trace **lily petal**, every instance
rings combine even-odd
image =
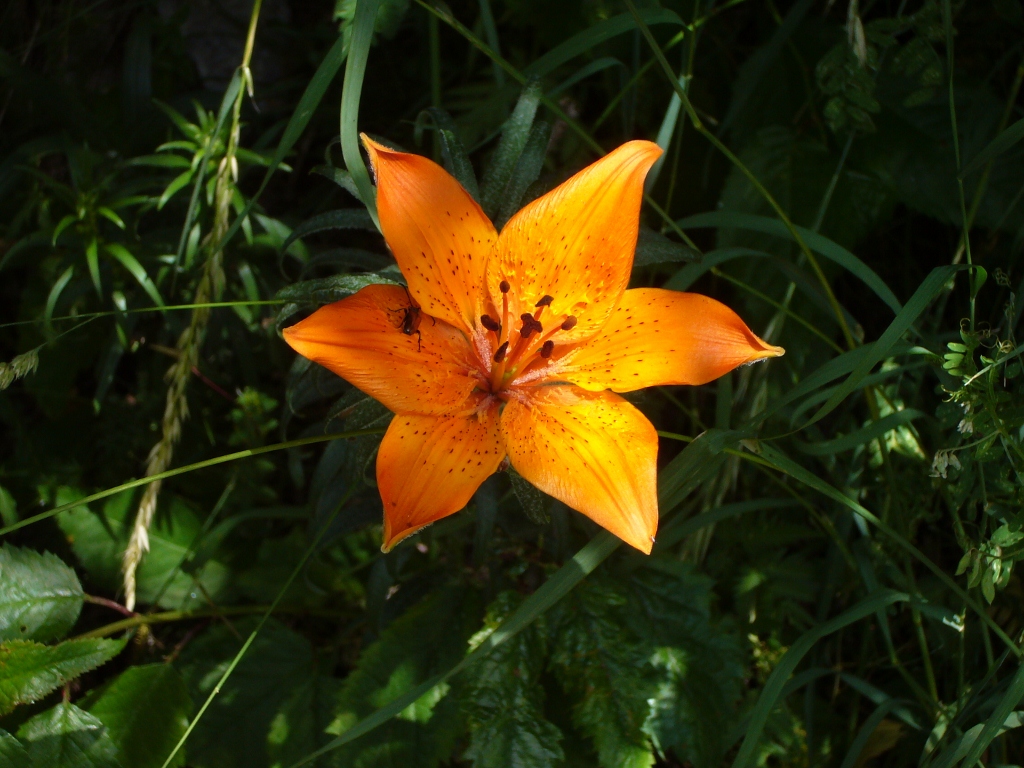
[[[707,383],[744,364],[785,354],[783,349],[765,342],[755,335],[732,309],[713,299],[697,294],[650,288],[626,290],[620,303],[600,333],[566,354],[553,365],[551,375],[570,381],[587,390],[626,392],[653,386],[685,384],[696,385]]]
[[[590,392],[567,385],[529,388],[522,399],[510,399],[501,415],[501,432],[511,463],[522,476],[538,488],[587,516],[638,550],[649,553],[653,545],[658,519],[656,482],[657,434],[650,422],[630,403],[610,392]]]
[[[377,481],[384,504],[384,551],[388,551],[400,540],[429,524],[463,509],[484,480],[496,471],[505,455],[499,433],[497,408],[493,406],[479,414],[467,417],[460,416],[438,417],[400,414],[393,419],[382,441],[377,458]]]
[[[350,297],[323,307],[301,322],[284,330],[285,341],[300,354],[331,370],[393,411],[402,413],[451,414],[472,409],[472,403],[467,402],[478,381],[469,374],[473,367],[471,349],[462,332],[447,323],[424,314],[418,316],[419,325],[411,334],[404,333],[406,312],[416,312],[404,287],[391,285],[369,285]]]
[[[367,150],[376,176],[378,212],[383,233],[414,298],[424,312],[471,332],[478,320],[485,297],[484,286],[485,266],[497,236],[493,225],[476,202],[454,178],[438,165],[425,157],[396,151],[375,142],[363,135],[363,143]]]
[[[574,328],[561,334],[562,341],[580,341],[598,332],[628,284],[637,239],[644,178],[663,150],[649,141],[634,141],[624,144],[518,212],[501,231],[487,270],[487,287],[494,306],[502,307],[501,281],[507,281],[511,287],[508,297],[511,317],[517,318],[526,312],[534,313],[536,303],[549,294],[553,299],[546,314],[564,318],[570,314],[578,319]]]

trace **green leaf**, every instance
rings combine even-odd
[[[266,623],[193,731],[188,741],[188,764],[199,768],[262,768],[269,765],[269,738],[279,751],[288,734],[281,734],[282,723],[271,728],[281,712],[287,709],[300,687],[308,683],[316,670],[312,647],[304,637],[272,619]],[[178,666],[194,700],[203,701],[220,679],[225,669],[259,619],[249,618],[235,622],[231,628],[219,623],[194,640],[182,653]],[[307,728],[308,724],[298,723],[299,728]]]
[[[490,218],[494,219],[502,203],[517,162],[527,145],[542,93],[539,81],[533,80],[526,84],[514,109],[512,114],[504,124],[498,145],[484,175],[481,187],[481,207]]]
[[[364,77],[378,9],[381,0],[357,0],[352,27],[352,34],[344,78],[340,115],[340,132],[343,157],[347,168],[360,194],[361,199],[378,229],[380,228],[374,189],[360,151],[358,124],[359,106]]]
[[[284,240],[279,250],[283,252],[288,250],[289,246],[298,239],[317,232],[340,229],[361,229],[371,231],[377,231],[374,223],[366,209],[357,208],[328,211],[314,216],[297,226]]]
[[[1019,713],[1013,713],[1014,709],[1024,697],[1024,665],[1020,665],[1017,670],[1006,691],[966,752],[962,766],[974,766],[991,743],[1001,732],[1010,728],[1019,727],[1022,723]],[[1014,714],[1019,716],[1012,718]]]
[[[797,449],[804,453],[817,456],[838,454],[872,441],[901,426],[926,415],[922,412],[914,409],[905,409],[881,418],[856,431],[838,438],[812,443],[796,442]]]
[[[99,720],[107,729],[108,735],[116,746],[123,764],[135,768],[160,768],[187,727],[193,708],[193,703],[183,680],[177,671],[169,664],[150,664],[129,668],[111,682],[87,708],[88,712]],[[185,753],[179,751],[171,765],[180,766],[185,764]]]
[[[517,161],[505,188],[499,213],[495,221],[496,228],[500,230],[504,225],[520,208],[523,198],[531,184],[535,182],[541,173],[551,133],[551,125],[543,120],[533,124],[526,143]]]
[[[55,555],[14,547],[5,543],[0,550],[0,584],[4,585],[0,595],[0,641],[17,639],[43,641],[55,640],[64,636],[76,624],[83,602],[83,593],[77,574]]]
[[[844,268],[863,282],[895,313],[902,311],[902,305],[882,278],[851,252],[829,239],[809,229],[801,227],[794,227],[808,248]],[[792,235],[782,221],[771,217],[728,211],[715,211],[692,216],[677,222],[682,229],[710,227],[739,229],[758,232],[792,240]]]
[[[123,246],[117,243],[108,243],[104,245],[104,250],[119,262],[136,280],[143,289],[150,297],[156,306],[163,307],[164,302],[156,286],[152,281],[146,271],[134,256]]]
[[[596,747],[600,764],[606,768],[649,768],[655,761],[649,740],[643,729],[649,710],[648,700],[652,692],[646,673],[647,657],[644,647],[629,634],[623,624],[621,614],[627,600],[620,592],[602,580],[591,579],[584,583],[571,600],[560,602],[550,617],[552,649],[550,663],[563,688],[576,702],[572,709],[572,721],[578,729],[592,739]]]
[[[31,759],[24,747],[15,737],[0,728],[0,764],[8,768],[33,768]]]
[[[96,238],[94,237],[87,242],[85,252],[88,270],[97,294],[102,299],[103,295],[98,257],[98,244]]]
[[[0,644],[0,714],[6,713],[18,705],[33,703],[78,676],[98,667],[118,654],[125,644],[125,640],[83,639],[66,641],[55,646],[48,646],[30,641],[15,640]]]
[[[543,716],[544,690],[540,683],[547,651],[546,627],[539,621],[467,668],[460,677],[460,697],[469,720],[470,744],[464,756],[473,762],[474,768],[505,768],[510,765],[522,768],[545,768],[555,765],[565,758],[559,743],[563,737],[561,731]],[[504,592],[489,606],[483,629],[474,636],[469,645],[476,647],[500,625],[522,602],[522,597],[514,592]]]
[[[742,744],[732,764],[732,768],[747,768],[751,763],[769,715],[777,703],[790,676],[803,658],[819,640],[875,613],[894,603],[910,601],[909,595],[889,590],[882,590],[866,598],[841,614],[805,632],[793,643],[774,669],[765,685],[751,714]]]
[[[159,511],[149,533],[150,552],[143,559],[137,574],[139,602],[146,604],[158,599],[157,604],[170,609],[184,609],[208,606],[204,593],[218,601],[229,595],[230,571],[224,564],[214,559],[207,562],[196,576],[202,590],[193,582],[193,576],[181,571],[180,567],[201,528],[199,518],[178,498],[169,498]],[[116,591],[122,583],[121,556],[128,541],[134,519],[133,492],[127,491],[110,497],[98,513],[83,505],[60,513],[57,519],[73,550],[92,580],[110,592]],[[57,494],[57,504],[72,503],[83,494],[70,488],[60,488]]]
[[[14,524],[18,521],[17,505],[16,501],[10,492],[0,485],[0,520],[5,526]]]
[[[295,315],[304,309],[322,306],[353,294],[369,285],[380,284],[399,284],[393,279],[377,273],[367,273],[358,275],[342,275],[299,282],[285,287],[275,295],[275,299],[282,299],[288,301],[278,310],[276,325],[279,330]]]
[[[548,497],[524,478],[510,465],[506,471],[514,492],[524,513],[531,522],[540,525],[545,525],[551,520],[547,507]]]
[[[355,669],[346,679],[338,698],[335,719],[327,730],[334,735],[344,734],[364,717],[394,702],[407,699],[409,694],[433,676],[459,663],[464,656],[467,642],[479,624],[480,612],[474,594],[463,588],[445,588],[433,593],[390,624],[362,654]],[[334,759],[338,765],[373,765],[373,755],[387,753],[395,764],[406,766],[433,766],[448,758],[461,728],[461,717],[451,697],[445,696],[448,686],[442,682],[432,685],[403,707],[396,716],[368,734],[345,745]]]
[[[614,37],[636,29],[636,22],[631,14],[624,13],[588,26],[585,30],[574,35],[532,62],[522,73],[528,77],[543,77],[577,56],[592,53],[596,46]],[[644,8],[638,14],[647,25],[671,24],[683,27],[683,22],[677,14],[670,10],[658,8]]]
[[[633,264],[634,268],[657,264],[676,262],[697,261],[703,265],[704,260],[699,253],[688,246],[671,240],[653,229],[641,227],[639,233]]]
[[[471,163],[451,117],[446,111],[438,108],[427,108],[421,115],[429,115],[433,121],[441,141],[441,149],[444,166],[449,172],[475,200],[479,200],[480,196],[478,183]]]
[[[692,566],[674,560],[648,559],[626,584],[626,596],[630,609],[625,620],[632,625],[635,635],[646,643],[658,683],[650,701],[651,709],[644,728],[662,754],[671,749],[677,759],[691,763],[698,768],[712,768],[720,765],[729,746],[727,729],[722,728],[723,723],[734,721],[746,674],[746,646],[737,631],[730,624],[713,624],[710,617],[711,580],[694,572]],[[763,508],[765,499],[754,503]]]
[[[18,732],[18,737],[26,746],[26,750],[36,768],[123,768],[117,757],[117,749],[100,720],[71,703],[64,702],[34,717],[23,724]]]
[[[1024,136],[1024,118],[1008,126],[965,165],[958,175],[958,178],[962,179],[976,171],[1018,143]]]

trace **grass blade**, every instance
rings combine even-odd
[[[1024,665],[1020,665],[1007,690],[985,723],[984,727],[974,740],[962,763],[965,768],[973,767],[980,759],[982,754],[1003,729],[1007,727],[1006,721],[1012,712],[1024,696]],[[1015,721],[1012,727],[1019,726],[1019,722]]]
[[[980,169],[986,164],[1017,144],[1024,136],[1024,118],[1011,125],[1004,130],[967,163],[957,176],[961,179]]]
[[[926,415],[922,412],[914,409],[905,409],[884,417],[859,430],[838,438],[812,443],[797,443],[797,447],[802,453],[819,456],[824,455],[831,455],[850,450],[873,440],[902,425]]]
[[[360,150],[358,123],[359,104],[375,22],[380,0],[357,0],[352,29],[351,43],[345,72],[340,113],[340,132],[343,158],[360,194],[361,199],[378,229],[380,225],[376,205],[375,191],[373,187]]]
[[[146,271],[134,256],[123,246],[117,243],[108,243],[104,245],[104,250],[124,266],[131,274],[158,307],[164,307],[165,304],[157,288]]]

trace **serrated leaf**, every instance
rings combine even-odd
[[[36,768],[123,768],[117,756],[117,749],[102,724],[96,717],[68,702],[64,702],[26,721],[18,731],[18,737],[26,746],[26,750]]]
[[[515,494],[527,518],[532,522],[538,525],[545,525],[551,520],[547,508],[548,497],[524,478],[510,465],[506,471]]]
[[[376,641],[364,651],[354,671],[347,677],[337,702],[336,717],[327,731],[339,736],[362,719],[432,676],[453,666],[464,655],[471,632],[479,626],[479,615],[473,593],[461,588],[447,588],[434,593],[420,602],[388,626]],[[412,768],[435,766],[450,755],[462,726],[460,714],[451,696],[439,696],[436,686],[392,719],[339,749],[334,760],[337,765],[374,765],[386,754],[392,764]]]
[[[539,80],[531,80],[525,86],[513,112],[504,125],[498,146],[486,170],[481,187],[481,206],[487,215],[493,219],[503,201],[505,191],[517,163],[527,144],[536,113],[542,94],[541,86]]]
[[[90,639],[66,641],[55,646],[48,646],[32,641],[13,640],[0,645],[0,714],[6,713],[18,705],[33,703],[57,688],[82,674],[98,667],[118,654],[125,644],[124,640]]]
[[[132,768],[160,768],[186,729],[193,710],[193,702],[179,673],[169,664],[150,664],[129,668],[103,689],[101,694],[87,707],[88,712],[99,720],[107,729],[110,738],[116,746],[123,764]],[[179,751],[172,762],[172,766],[185,765],[185,751]]]
[[[167,498],[149,531],[150,550],[138,569],[138,600],[143,603],[155,602],[164,607],[178,609],[208,605],[203,591],[216,601],[229,596],[230,570],[218,560],[209,560],[197,576],[203,590],[197,588],[192,575],[182,572],[179,567],[199,533],[201,524],[194,512],[178,498]],[[134,493],[128,491],[113,496],[106,500],[101,510],[80,506],[58,515],[57,521],[82,565],[95,583],[114,593],[122,584],[121,556],[127,544],[134,518]],[[84,495],[74,489],[64,487],[57,490],[56,504],[70,503]]]
[[[15,737],[2,729],[0,729],[0,764],[6,768],[33,768],[31,759],[24,747]]]
[[[308,640],[274,620],[269,620],[260,632],[190,736],[188,743],[188,764],[197,768],[263,768],[270,765],[269,754],[271,747],[280,752],[289,737],[281,732],[283,723],[272,727],[282,712],[294,711],[293,698],[301,687],[309,683],[316,673],[313,651]],[[181,655],[178,667],[194,700],[205,700],[251,630],[256,618],[232,622],[232,628],[219,624],[193,640]],[[298,722],[291,726],[301,729],[310,728],[310,724]]]
[[[460,678],[465,688],[460,697],[469,719],[470,743],[464,757],[473,762],[474,768],[549,768],[565,758],[559,743],[563,737],[560,730],[543,716],[544,691],[539,682],[546,658],[546,631],[542,619],[466,669]],[[483,630],[474,636],[471,646],[479,645],[524,599],[515,592],[504,592],[489,607]]]
[[[275,298],[288,301],[278,312],[276,323],[278,330],[296,314],[305,308],[319,306],[339,300],[355,293],[368,285],[379,284],[398,284],[395,280],[377,273],[367,273],[359,275],[340,275],[295,283],[279,291]]]
[[[76,623],[83,603],[83,592],[76,573],[56,556],[48,552],[40,553],[33,550],[14,547],[5,543],[0,550],[0,584],[4,585],[0,593],[0,641],[16,639],[46,641],[62,638]]]
[[[699,253],[688,246],[671,240],[653,229],[641,227],[639,233],[634,259],[634,267],[641,267],[660,263],[699,261],[701,257]]]
[[[551,616],[552,638],[551,666],[565,691],[575,700],[572,710],[573,724],[594,742],[603,768],[649,768],[654,762],[653,750],[643,729],[649,710],[647,701],[652,691],[644,670],[648,661],[643,645],[636,641],[623,625],[621,612],[625,604],[623,595],[603,580],[591,578],[578,588],[572,600],[564,601],[554,608]]]
[[[318,232],[341,229],[360,229],[370,231],[377,231],[374,223],[367,210],[363,208],[352,208],[329,211],[314,216],[299,225],[287,235],[280,246],[280,251],[287,251],[293,242],[298,239]]]

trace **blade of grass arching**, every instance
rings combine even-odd
[[[1024,136],[1024,118],[1012,124],[1004,130],[965,165],[958,175],[961,180],[972,173],[980,169],[989,162],[1018,143]]]
[[[190,310],[198,308],[215,308],[239,306],[279,305],[287,302],[283,300],[272,299],[269,300],[217,302],[133,308],[124,310],[113,310],[55,317],[50,318],[50,323],[67,320],[86,321],[104,317],[113,317],[137,313],[154,312],[163,312],[179,310]],[[38,324],[39,320],[25,320],[0,324],[0,329],[4,328]]]
[[[221,248],[233,237],[260,197],[273,175],[301,136],[345,60],[348,52],[343,37],[339,35],[337,40],[325,56],[306,88],[289,120],[262,181],[256,191],[248,200],[245,207],[232,223],[221,242]]]
[[[602,531],[557,571],[535,592],[478,647],[450,669],[431,678],[379,709],[327,744],[288,767],[297,768],[369,732],[398,714],[425,694],[518,633],[565,596],[619,547],[622,542],[609,533]],[[694,489],[700,480],[699,470],[710,462],[679,462],[675,460],[659,473],[658,486],[659,505],[664,515],[682,499],[681,489]],[[712,430],[715,434],[698,438],[688,449],[706,437],[699,449],[690,453],[694,456],[704,456],[704,451],[715,448],[720,452],[725,445],[739,439],[737,433]]]
[[[826,237],[806,228],[794,226],[808,247],[846,270],[862,281],[896,314],[903,307],[893,292],[877,273],[851,252]],[[676,222],[682,228],[737,228],[792,239],[792,233],[781,221],[769,217],[726,211],[715,211],[695,215]]]
[[[875,365],[882,360],[910,328],[947,282],[962,267],[955,265],[934,268],[924,280],[904,307],[873,346],[871,351],[836,391],[821,407],[810,420],[803,425],[804,428],[818,421],[833,410],[842,401],[857,388],[863,378],[867,376]]]
[[[489,45],[495,52],[500,54],[500,48],[498,34],[489,0],[479,0],[482,25]],[[505,85],[505,74],[497,63],[492,61],[493,72],[496,84],[499,88]]]
[[[874,440],[892,430],[911,421],[926,416],[923,412],[913,409],[905,409],[889,415],[878,420],[861,429],[838,438],[812,443],[797,442],[796,446],[799,451],[806,454],[818,456],[835,454],[849,450]]]
[[[656,183],[666,159],[672,137],[676,132],[676,128],[682,104],[680,97],[677,93],[673,93],[670,100],[655,140],[656,144],[662,149],[663,153],[650,169],[644,183],[645,192],[650,193]],[[678,76],[679,85],[685,90],[688,84],[688,78],[685,71]]]
[[[677,517],[659,531],[655,549],[655,553],[672,546],[696,531],[722,521],[748,512],[787,508],[799,506],[795,500],[782,498],[765,498],[728,504],[698,514],[687,519]]]
[[[847,323],[835,294],[817,259],[793,224],[788,215],[757,177],[717,136],[706,128],[680,84],[672,68],[650,30],[641,17],[633,0],[624,0],[637,25],[680,99],[695,130],[703,136],[744,176],[757,192],[771,207],[790,233],[811,266],[825,293],[842,330],[846,344],[851,349],[856,346],[852,332]]]
[[[557,86],[546,93],[548,98],[554,98],[577,83],[596,73],[615,66],[625,69],[625,65],[619,60],[613,57],[602,57],[581,68],[575,73],[563,81]]]
[[[119,262],[135,279],[158,308],[162,308],[165,304],[159,291],[146,271],[134,256],[123,245],[116,243],[108,243],[103,246],[105,251]]]
[[[345,72],[340,112],[340,134],[343,158],[362,199],[376,226],[380,228],[374,189],[360,151],[358,120],[360,99],[375,22],[380,0],[356,0],[350,48]]]
[[[871,715],[865,720],[851,744],[839,768],[854,768],[868,741],[884,718],[902,703],[897,699],[889,699],[877,707]]]
[[[751,765],[763,730],[770,714],[776,705],[788,680],[804,657],[818,641],[895,603],[909,601],[909,595],[888,589],[868,597],[836,617],[806,632],[793,643],[772,672],[764,687],[750,716],[749,725],[738,753],[732,764],[732,768],[746,768]]]
[[[123,491],[209,467],[281,450],[328,441],[383,433],[384,429],[368,429],[303,438],[223,455],[127,482],[118,486],[104,490],[75,501],[24,519],[0,529],[0,537],[37,522],[51,518],[64,511],[114,495]]]
[[[1007,690],[986,722],[964,758],[962,765],[966,768],[972,768],[980,759],[982,754],[1005,726],[1008,717],[1024,697],[1024,665],[1020,665]]]
[[[860,504],[826,482],[809,470],[795,462],[769,443],[762,441],[757,459],[841,504],[878,529],[896,544],[921,563],[966,604],[1007,647],[1019,660],[1024,654],[1017,645],[980,605],[943,570],[909,541]]]
[[[322,231],[338,229],[361,229],[371,231],[377,231],[374,223],[368,212],[364,209],[356,208],[348,208],[329,211],[315,215],[298,225],[284,241],[278,250],[283,253],[287,251],[290,245],[298,239]]]
[[[872,387],[896,376],[900,376],[909,371],[923,367],[934,362],[935,354],[920,347],[912,347],[905,350],[905,354],[921,356],[928,358],[892,367],[888,367],[867,376],[858,384],[858,389]],[[790,416],[790,423],[794,425],[800,417],[813,407],[827,400],[834,393],[834,388],[830,387],[816,392],[801,402],[793,411]],[[904,354],[902,349],[897,348],[890,352],[890,359]]]
[[[66,269],[52,286],[47,298],[43,316],[44,326],[49,334],[53,334],[52,321],[52,316],[61,295],[73,276],[74,272],[74,264]]]
[[[563,64],[581,55],[592,52],[596,46],[614,37],[636,29],[637,25],[631,14],[621,14],[593,25],[569,38],[533,62],[522,71],[526,77],[542,77],[550,73]],[[686,26],[680,17],[673,11],[659,8],[650,8],[641,11],[641,17],[647,25],[672,24],[678,26]]]
[[[352,486],[338,502],[327,520],[323,523],[304,553],[274,599],[232,660],[164,762],[161,768],[167,768],[172,764],[173,760],[222,688],[290,587],[304,567],[337,516],[356,488]]]

